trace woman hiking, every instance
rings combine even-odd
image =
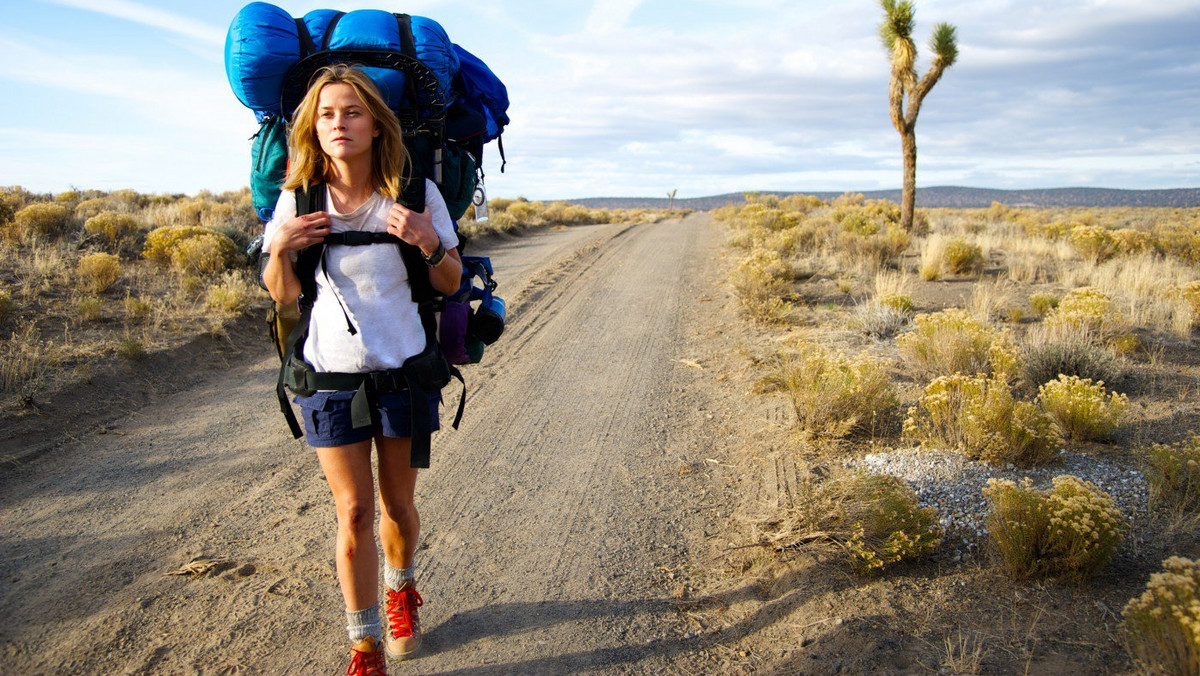
[[[370,78],[359,69],[337,64],[318,71],[295,114],[289,138],[290,167],[274,216],[264,230],[264,248],[270,255],[262,277],[275,302],[295,303],[302,289],[295,267],[298,252],[336,233],[354,231],[388,233],[421,250],[433,289],[449,295],[459,288],[462,270],[453,224],[437,187],[426,182],[424,211],[416,212],[398,203],[410,164],[399,123]],[[348,675],[386,674],[385,654],[402,659],[417,650],[421,637],[417,608],[423,604],[415,586],[414,559],[421,524],[413,498],[418,471],[410,466],[412,428],[410,395],[430,398],[431,428],[436,430],[440,396],[419,390],[377,391],[369,397],[371,424],[355,428],[351,411],[356,390],[321,390],[294,400],[302,411],[307,441],[314,448],[333,495],[337,515],[336,570],[344,600],[351,648]],[[398,369],[426,348],[426,337],[410,289],[408,272],[396,245],[379,244],[359,246],[326,246],[316,270],[316,290],[307,337],[298,355],[317,373],[364,374]],[[385,611],[389,626],[385,642],[378,602],[379,567],[374,531],[376,494],[380,505],[378,533],[384,554]],[[297,191],[324,191],[326,210],[297,216]],[[371,461],[372,441],[377,455],[378,487],[376,492]]]

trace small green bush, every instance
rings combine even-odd
[[[795,353],[787,352],[777,356],[762,384],[766,390],[783,392],[790,397],[795,411],[797,427],[809,434],[820,437],[839,438],[855,433],[870,432],[888,412],[897,405],[897,399],[884,365],[866,354],[852,360],[810,343],[800,345]]]
[[[1020,485],[1006,479],[991,479],[983,492],[989,503],[989,512],[986,521],[991,541],[1009,575],[1015,579],[1042,577],[1082,580],[1090,578],[1112,559],[1123,537],[1127,522],[1111,497],[1091,483],[1068,475],[1053,478],[1053,486],[1048,492],[1035,489],[1028,478]]]
[[[1067,324],[1060,326],[1039,327],[1026,333],[1022,346],[1022,371],[1024,381],[1032,387],[1038,387],[1063,375],[1089,379],[1094,381],[1117,382],[1124,376],[1125,368],[1113,350],[1085,327]]]
[[[21,240],[28,242],[38,239],[55,239],[68,233],[73,223],[71,210],[62,204],[44,203],[35,203],[25,207],[15,213],[14,220],[17,233]]]
[[[1163,571],[1152,574],[1143,595],[1129,601],[1122,612],[1130,649],[1146,673],[1192,675],[1200,673],[1200,567],[1200,561],[1174,556],[1163,561]]]
[[[246,313],[250,308],[253,290],[250,283],[243,276],[236,274],[229,274],[218,284],[211,286],[206,293],[206,307],[210,310],[225,314],[234,315]]]
[[[955,373],[982,374],[1000,373],[1015,375],[1019,357],[1018,351],[1009,334],[997,331],[963,310],[955,308],[936,313],[915,318],[913,330],[898,337],[897,343],[900,350],[919,375],[936,377]]]
[[[1067,375],[1061,375],[1056,379],[1040,386],[1037,400],[1043,409],[1054,417],[1062,430],[1071,438],[1078,441],[1110,439],[1123,418],[1128,405],[1128,398],[1123,394],[1113,392],[1109,394],[1102,383]]]
[[[1060,299],[1057,295],[1045,292],[1041,292],[1029,295],[1029,303],[1034,313],[1040,317],[1044,317],[1059,305]]]
[[[808,542],[831,542],[840,545],[840,550],[848,554],[853,567],[861,574],[876,574],[898,562],[918,559],[931,553],[941,541],[942,535],[934,508],[921,507],[916,494],[901,480],[895,477],[858,472],[837,471],[822,481],[801,481],[792,504],[773,517],[759,524],[767,539],[779,550],[786,550]]]
[[[784,299],[793,293],[794,272],[784,261],[778,252],[760,249],[755,251],[738,265],[731,273],[732,285],[745,309],[752,318],[760,320],[770,320],[776,317],[775,313],[779,312]]]
[[[943,252],[943,256],[946,267],[952,274],[963,275],[980,273],[984,265],[984,261],[981,247],[960,238],[955,238],[948,241]]]
[[[117,249],[130,248],[130,244],[135,241],[141,229],[141,225],[137,218],[129,214],[112,211],[104,211],[88,219],[84,224],[84,230],[89,234],[101,237],[110,245]]]
[[[1166,508],[1179,512],[1191,512],[1200,511],[1200,437],[1193,433],[1189,441],[1175,444],[1155,444],[1145,450],[1146,476],[1149,488],[1150,501],[1153,506]]]
[[[936,378],[926,389],[917,406],[909,409],[904,425],[904,437],[921,442],[922,446],[955,449],[971,458],[993,463],[1029,466],[1045,464],[1055,459],[1062,443],[1058,430],[1052,418],[1030,402],[1015,400],[1006,379],[1002,375],[989,378],[955,374]]]
[[[102,293],[113,286],[120,277],[122,270],[121,260],[116,256],[106,253],[93,253],[81,257],[77,265],[76,272],[81,284],[90,292],[96,294]]]

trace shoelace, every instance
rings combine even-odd
[[[401,590],[387,590],[388,600],[386,612],[390,622],[392,637],[397,638],[411,636],[413,632],[411,620],[416,608],[423,606],[423,600],[415,588],[409,587]]]
[[[386,667],[383,649],[372,652],[364,652],[352,649],[352,655],[350,664],[347,669],[346,676],[386,676]]]

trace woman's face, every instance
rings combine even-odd
[[[349,160],[365,155],[370,156],[373,138],[379,134],[374,118],[351,86],[342,82],[326,85],[321,91],[318,100],[316,130],[319,143],[325,154],[334,159]]]

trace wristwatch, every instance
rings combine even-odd
[[[437,249],[430,255],[423,255],[425,261],[429,267],[437,267],[442,261],[446,255],[446,250],[443,244],[439,241]]]

